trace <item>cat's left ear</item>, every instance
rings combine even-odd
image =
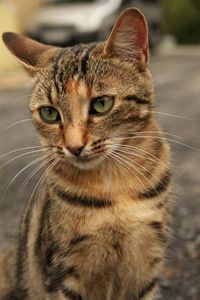
[[[108,57],[116,57],[122,60],[129,61],[139,64],[140,67],[145,68],[148,62],[149,57],[148,34],[148,28],[146,20],[143,14],[138,9],[134,8],[129,8],[122,13],[119,17],[115,24],[111,33],[106,43],[104,50],[104,55]]]
[[[16,56],[18,60],[22,63],[23,66],[30,75],[33,76],[37,73],[38,69],[45,67],[48,63],[51,58],[55,53],[58,49],[58,48],[40,43],[19,34],[14,33],[10,32],[5,32],[2,37],[4,42],[4,43],[11,53]]]

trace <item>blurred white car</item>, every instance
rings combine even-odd
[[[48,0],[46,4],[38,10],[28,23],[27,34],[31,37],[45,43],[65,46],[92,41],[104,40],[108,35],[119,13],[126,8],[131,6],[135,6],[141,9],[147,17],[150,27],[150,41],[153,47],[159,35],[160,23],[160,11],[158,1],[152,0]]]

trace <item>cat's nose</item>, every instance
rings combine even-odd
[[[72,147],[68,146],[67,148],[69,152],[70,152],[74,155],[78,157],[81,153],[85,146],[84,144],[83,146],[79,147]]]

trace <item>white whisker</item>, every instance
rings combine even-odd
[[[147,181],[149,185],[153,188],[157,195],[159,199],[160,199],[159,195],[152,183],[146,178],[146,176],[135,167],[131,164],[129,165],[135,168],[134,169],[146,180],[144,181]],[[139,166],[140,168],[141,166],[144,170],[149,172],[149,174],[151,174],[150,171],[149,171],[145,168],[139,164],[137,163],[133,160],[127,157],[120,153],[116,153],[122,158],[124,158],[124,161],[126,161],[127,164],[128,162],[126,160],[127,159],[133,163]]]
[[[195,119],[179,115],[175,115],[175,114],[168,113],[157,111],[153,111],[154,113],[166,116],[173,117],[179,119],[186,120],[195,121]]]
[[[164,167],[168,168],[170,167],[157,157],[151,153],[139,148],[135,147],[131,145],[125,145],[117,143],[115,143],[115,147],[116,146],[120,147],[116,150],[119,150],[120,148],[121,151],[125,149],[127,150],[127,154],[131,154],[138,157],[144,158],[148,160],[153,162],[157,162],[164,166]],[[176,176],[178,175],[181,176],[177,173],[175,173],[172,169],[172,174]],[[145,154],[147,155],[141,156],[141,154],[140,156],[141,152]],[[139,152],[140,154],[135,153],[135,151]],[[130,151],[130,150],[135,150],[131,152]]]
[[[173,137],[178,139],[182,139],[184,138],[173,134],[162,131],[159,132],[155,131],[143,131],[139,132],[131,131],[129,130],[126,134],[117,136],[111,136],[111,138],[120,137],[118,138],[123,137],[125,137],[129,135],[134,135],[136,137],[139,135],[151,133],[154,134],[155,133],[156,135],[155,136],[153,135],[153,137],[158,137],[156,136],[160,137],[160,135],[158,135],[160,132],[161,136],[162,134]]]
[[[58,160],[54,160],[56,159],[56,156],[55,156],[51,158],[54,161],[51,164],[44,172],[41,176],[33,190],[33,191],[28,202],[28,204],[25,211],[23,221],[24,224],[27,214],[28,211],[33,198],[34,194],[37,189],[39,185],[49,172],[51,169],[58,161],[61,158],[58,158]],[[48,161],[47,161],[46,164],[50,162]]]
[[[122,162],[124,162],[124,167],[126,162],[126,164],[127,164],[137,172],[141,175],[144,176],[140,171],[138,171],[136,167],[129,163],[121,157],[119,157],[119,153],[115,153],[113,152],[109,155],[115,156],[115,158],[120,159],[121,159]],[[130,169],[126,166],[129,171],[133,174],[136,179],[138,182],[138,179],[140,183],[143,187],[143,183],[141,179],[139,178],[138,177],[135,173],[132,172],[134,171]]]
[[[14,100],[15,103],[25,98],[31,97],[33,95],[31,94],[28,94],[24,95]]]
[[[38,158],[33,161],[24,167],[15,175],[7,186],[6,189],[1,198],[1,204],[4,201],[5,197],[6,196],[8,191],[10,187],[13,183],[18,177],[21,173],[22,173],[27,169],[38,162],[40,162],[40,161],[45,159],[45,157],[42,157]]]
[[[55,163],[52,163],[51,167],[47,173],[46,173],[44,177],[41,181],[38,187],[38,190],[35,196],[36,199],[40,199],[40,194],[42,187],[42,183],[45,179],[53,168],[55,166],[60,162],[63,160],[59,157],[56,158],[55,156]]]
[[[3,128],[2,133],[6,131],[14,126],[25,122],[32,121],[32,119],[30,118],[26,119],[24,119],[13,123],[8,126],[4,129]]]
[[[137,162],[131,159],[130,158],[123,155],[125,157],[129,160],[133,162],[134,163],[147,172],[155,179],[156,179],[157,182],[159,182],[159,178],[153,174],[152,173],[151,171],[146,168],[142,165],[141,165]],[[121,151],[120,152],[129,154],[131,154],[118,149],[117,151]]]
[[[28,176],[22,184],[19,189],[19,193],[20,192],[24,189],[26,185],[37,172],[47,163],[46,159],[54,154],[49,154],[51,155],[48,155],[44,157],[45,161],[33,170]],[[49,158],[51,159],[47,161],[51,161],[52,158]]]
[[[44,148],[46,147],[40,146],[31,146],[29,147],[22,148],[18,149],[15,149],[11,151],[0,156],[0,160],[1,159],[11,154],[25,150],[33,149]]]
[[[31,151],[21,154],[17,156],[16,156],[5,163],[0,167],[0,170],[5,167],[5,166],[9,164],[13,161],[19,158],[26,156],[26,155],[38,152],[43,152],[44,151],[42,148],[41,150],[37,150]]]
[[[177,144],[180,145],[184,146],[189,149],[200,152],[200,149],[193,147],[187,144],[183,143],[182,142],[171,139],[164,137],[155,136],[147,135],[142,135],[138,136],[125,136],[127,137],[117,138],[122,140],[133,139],[139,139],[150,138],[154,138],[166,141],[172,142]],[[114,139],[113,137],[112,139]]]

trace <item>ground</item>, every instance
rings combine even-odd
[[[168,249],[166,266],[161,280],[163,300],[200,300],[200,220],[199,216],[200,210],[200,168],[200,151],[191,148],[200,148],[199,136],[200,132],[200,90],[199,86],[200,80],[200,55],[190,55],[186,52],[182,54],[152,58],[151,67],[155,81],[157,106],[155,109],[164,131],[179,137],[166,136],[171,140],[179,142],[170,141],[173,152],[173,170],[176,174],[174,178],[174,193],[176,200],[173,216],[172,238]],[[18,190],[30,172],[31,168],[22,174],[9,186],[9,189],[5,196],[6,187],[12,179],[27,163],[32,161],[33,157],[25,158],[20,157],[1,168],[3,164],[19,153],[14,153],[0,160],[0,193],[2,197],[0,201],[0,249],[6,248],[16,238],[18,230],[20,217],[35,185],[39,175],[34,177],[26,186],[22,192]],[[30,93],[30,87],[0,90],[0,124],[1,132],[0,155],[14,149],[21,148],[37,144],[35,133],[30,120],[8,127],[12,123],[24,119],[30,118],[27,106]],[[31,157],[36,153],[30,153]]]

